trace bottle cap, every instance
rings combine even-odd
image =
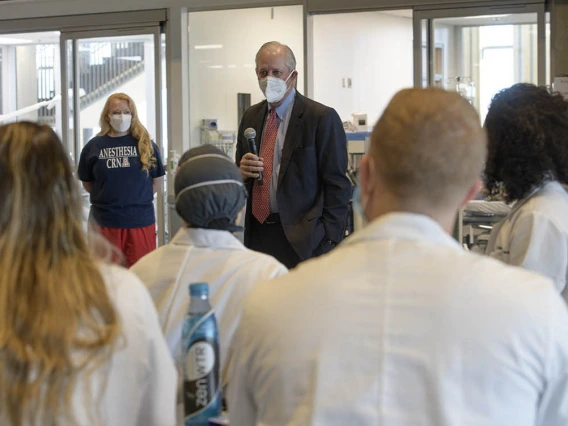
[[[194,283],[189,285],[189,290],[190,296],[204,296],[202,295],[208,296],[209,294],[209,287],[207,283]]]

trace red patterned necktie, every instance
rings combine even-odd
[[[254,183],[252,197],[252,215],[261,223],[265,222],[270,213],[270,191],[273,166],[274,153],[278,129],[278,120],[275,109],[272,108],[264,131],[260,155],[264,159],[263,174],[263,185],[258,185],[258,179]]]

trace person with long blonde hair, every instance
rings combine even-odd
[[[153,196],[163,184],[165,172],[158,146],[151,141],[149,133],[140,121],[134,101],[125,93],[116,93],[108,97],[100,117],[101,131],[85,145],[81,153],[78,170],[78,175],[84,187],[90,194],[92,216],[101,234],[122,251],[125,266],[129,267],[143,256],[156,248],[155,219]]]
[[[12,426],[35,425],[174,425],[175,421],[176,372],[158,323],[156,312],[149,295],[139,280],[129,271],[98,258],[91,250],[84,232],[80,191],[72,172],[71,162],[59,139],[49,127],[27,122],[0,126],[0,308],[0,424]]]

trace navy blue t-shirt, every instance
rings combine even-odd
[[[81,181],[90,182],[92,186],[90,197],[94,219],[101,226],[115,228],[139,228],[149,226],[155,223],[155,217],[153,203],[152,179],[160,177],[165,174],[161,156],[157,145],[152,142],[156,164],[148,172],[141,169],[141,165],[138,147],[138,141],[129,134],[121,137],[112,137],[107,135],[94,137],[85,146],[81,153],[78,169],[78,176]]]

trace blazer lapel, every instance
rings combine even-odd
[[[257,135],[255,140],[257,151],[260,157],[261,142],[264,126],[267,114],[267,102],[263,101],[260,105],[258,110],[253,117],[252,122],[252,126],[255,130]]]
[[[304,101],[304,97],[297,92],[296,95],[293,106],[282,152],[278,183],[278,187],[280,187],[284,176],[290,163],[291,158],[297,144],[301,138],[301,132],[303,123]]]

